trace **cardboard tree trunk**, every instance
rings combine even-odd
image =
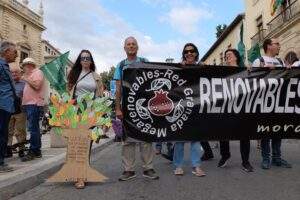
[[[67,138],[67,147],[66,160],[62,168],[58,172],[48,179],[48,182],[75,182],[79,179],[83,180],[86,182],[103,182],[108,179],[108,178],[103,175],[90,167],[90,163],[89,161],[90,157],[90,153],[91,139],[89,135],[90,131],[88,126],[82,126],[76,129],[63,129],[63,136]]]

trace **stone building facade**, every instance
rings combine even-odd
[[[246,64],[248,59],[248,51],[258,43],[262,49],[260,51],[263,56],[262,42],[267,38],[278,38],[281,46],[279,57],[284,58],[289,51],[293,51],[297,53],[300,58],[300,0],[286,0],[284,5],[282,5],[277,8],[275,13],[271,14],[271,0],[245,0],[245,14],[243,19],[238,15],[219,38],[216,41],[208,51],[201,59],[201,61],[207,64],[222,64],[223,59],[222,54],[228,47],[236,48],[240,38],[238,34],[241,23],[244,23],[244,34],[243,32],[246,56]]]
[[[46,28],[43,24],[43,7],[41,2],[40,7],[37,13],[31,10],[28,6],[28,0],[23,0],[22,2],[15,0],[0,0],[0,40],[6,40],[11,41],[17,44],[19,56],[16,62],[21,63],[24,58],[29,57],[33,57],[36,61],[38,65],[44,64],[44,58],[42,46],[42,33]]]

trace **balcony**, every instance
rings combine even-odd
[[[263,30],[258,31],[255,35],[251,37],[251,42],[252,46],[253,46],[258,43],[259,44],[261,44],[264,40],[266,35],[266,31],[268,30],[264,29],[261,29]]]
[[[25,6],[21,3],[16,0],[9,0],[10,3],[13,7],[15,9],[26,15],[32,19],[33,19],[38,22],[42,24],[43,24],[43,18],[39,15],[34,12],[27,7]]]
[[[268,28],[268,35],[273,35],[271,34],[278,30],[279,30],[284,26],[288,25],[291,22],[295,21],[300,18],[300,2],[299,0],[295,0],[287,7],[283,10],[267,24]]]

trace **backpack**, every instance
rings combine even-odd
[[[260,62],[260,66],[263,67],[264,67],[265,63],[264,58],[261,56],[259,59]],[[284,67],[284,63],[283,62],[280,58],[276,58],[280,64]]]
[[[120,66],[119,70],[122,72],[123,69],[126,65],[126,59],[125,59],[120,62]],[[144,62],[143,63],[148,61],[144,58],[140,57],[140,62]]]

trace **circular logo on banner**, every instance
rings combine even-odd
[[[182,129],[189,116],[192,112],[192,108],[194,107],[193,90],[190,88],[184,86],[188,81],[183,79],[173,70],[168,69],[164,70],[144,71],[136,77],[130,88],[127,99],[127,108],[131,122],[142,132],[159,137],[166,137],[168,134],[176,132]]]

